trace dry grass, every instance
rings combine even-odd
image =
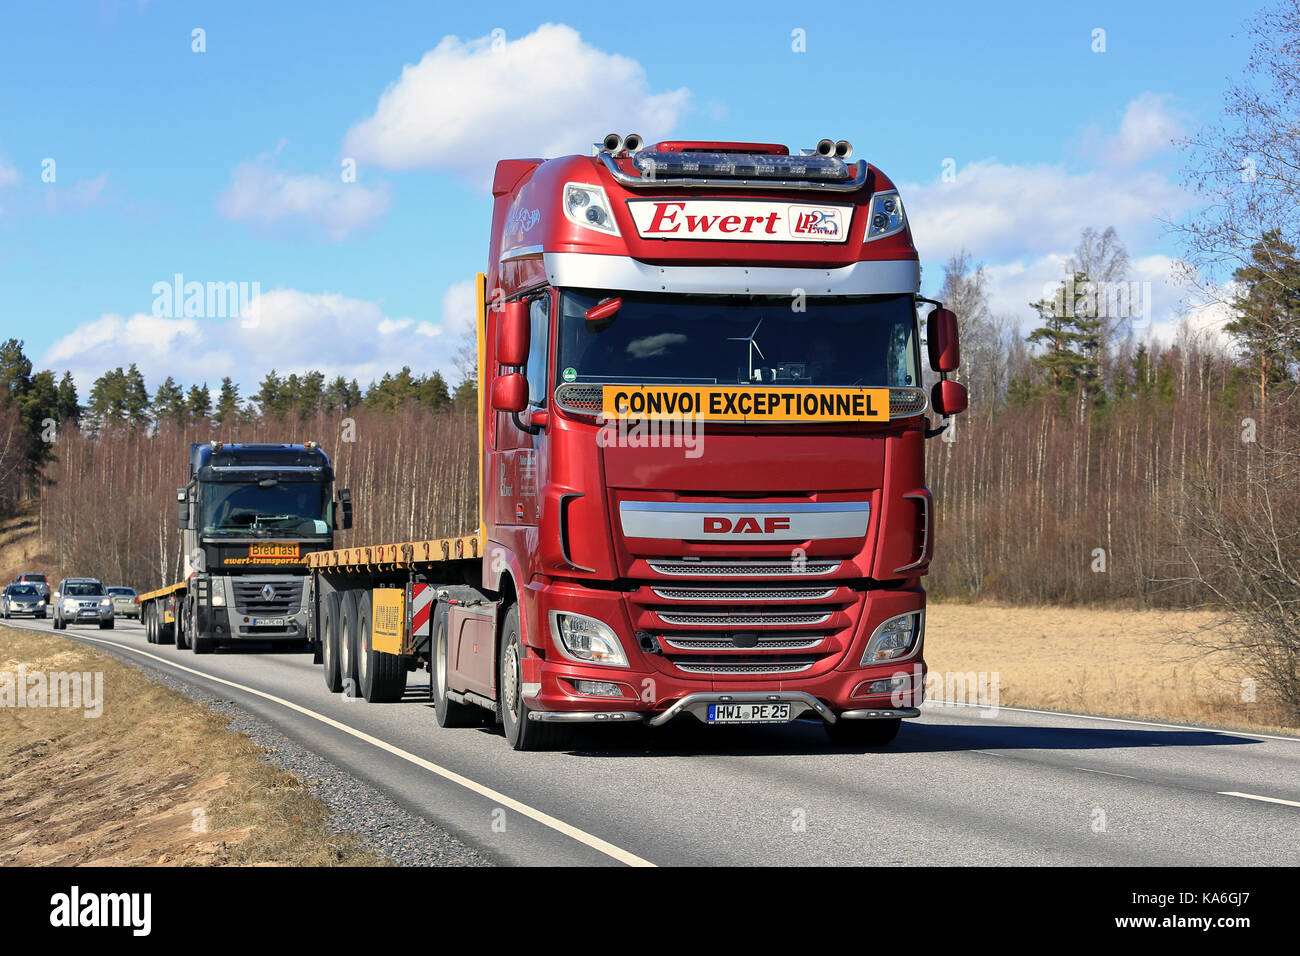
[[[0,865],[360,865],[382,863],[353,836],[329,832],[327,808],[295,777],[260,760],[261,750],[246,737],[226,730],[228,720],[103,653],[58,636],[0,627],[0,671],[16,672],[20,662],[31,672],[100,672],[103,676],[103,716],[88,719],[82,710],[55,708],[0,708]]]
[[[1006,705],[1214,725],[1297,734],[1297,728],[1281,726],[1281,710],[1262,699],[1254,703],[1242,702],[1242,679],[1251,676],[1227,660],[1199,657],[1184,641],[1189,634],[1217,624],[1216,616],[1203,612],[1136,611],[1046,607],[1015,607],[937,603],[928,607],[925,659],[933,672],[998,672],[1000,703]]]

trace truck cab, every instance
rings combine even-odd
[[[309,639],[309,603],[305,598],[308,553],[332,549],[335,529],[350,525],[350,495],[345,491],[336,502],[333,492],[334,473],[327,455],[315,442],[295,444],[213,442],[191,444],[189,484],[177,490],[177,521],[183,533],[184,581],[167,595],[166,620],[175,623],[176,643],[202,654],[220,645],[254,642],[303,643]],[[151,634],[164,619],[150,623]]]
[[[482,454],[483,589],[499,597],[504,633],[514,612],[518,635],[503,633],[492,660],[452,651],[452,685],[498,699],[508,738],[519,747],[563,722],[647,720],[656,725],[686,713],[711,724],[820,718],[834,739],[887,743],[903,718],[916,716],[924,693],[925,574],[932,556],[934,513],[923,469],[931,411],[944,418],[965,409],[965,390],[947,376],[958,367],[955,316],[935,302],[923,350],[918,262],[901,196],[885,174],[829,140],[799,155],[768,143],[667,142],[650,145],[612,134],[590,156],[499,162],[493,187],[495,206],[481,320]],[[927,392],[925,360],[941,379]]]

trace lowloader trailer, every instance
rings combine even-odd
[[[712,725],[817,720],[834,742],[886,745],[923,699],[925,594],[921,581],[933,557],[935,514],[924,476],[924,444],[966,407],[966,389],[948,377],[959,365],[956,317],[938,302],[925,318],[927,363],[938,379],[927,392],[923,377],[918,260],[901,198],[886,175],[830,139],[799,155],[768,143],[643,141],[612,134],[588,156],[501,161],[496,168],[488,270],[477,278],[479,511],[462,536],[310,552],[311,625],[327,687],[375,702],[400,700],[410,671],[426,667],[441,726],[499,721],[511,746],[522,751],[559,746],[573,723],[661,724],[686,715]]]
[[[333,550],[335,530],[351,526],[351,495],[346,489],[334,500],[332,466],[318,444],[225,443],[217,441],[190,445],[190,482],[176,491],[177,523],[182,532],[183,580],[140,595],[141,618],[149,643],[173,643],[201,654],[221,646],[254,643],[307,644],[311,638],[307,594],[307,557],[314,552]]]

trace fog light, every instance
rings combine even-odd
[[[613,698],[622,698],[624,695],[619,685],[611,682],[583,680],[573,680],[573,685],[578,693],[589,696]]]
[[[905,676],[900,676],[889,679],[873,681],[866,686],[866,693],[871,695],[892,693],[892,692],[906,688],[909,684],[909,679]]]

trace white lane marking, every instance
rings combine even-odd
[[[1251,731],[1183,724],[1164,723],[1135,719],[1067,712],[1003,706],[999,706],[997,710],[1057,717],[1070,717],[1085,720],[1091,720],[1166,728],[1180,730],[1193,730],[1279,741],[1300,742],[1300,736],[1271,735]],[[921,706],[928,709],[941,709],[945,707],[965,707],[985,710],[989,709],[988,704],[942,701],[928,698]]]
[[[1236,797],[1258,801],[1296,807],[1300,807],[1300,801],[1294,801],[1240,792],[1224,791],[1217,794]]]
[[[652,867],[657,865],[539,810],[373,736],[295,703],[260,690],[181,665],[167,659],[119,642],[84,636],[77,639],[118,647],[214,682],[235,688],[279,704],[364,741],[533,820],[629,866]],[[43,632],[40,628],[24,628]]]
[[[1155,783],[1159,785],[1174,786],[1178,785],[1166,783],[1162,784],[1158,781],[1149,780],[1125,774],[1094,769],[1090,768],[1074,767],[1073,769],[1079,771],[1124,778],[1141,782]]]

